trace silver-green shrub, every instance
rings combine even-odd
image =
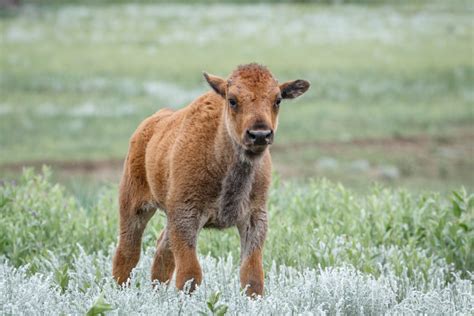
[[[446,196],[430,193],[414,195],[404,191],[375,187],[368,195],[360,195],[324,180],[299,184],[274,182],[269,205],[270,227],[264,253],[266,276],[266,296],[259,300],[249,300],[241,295],[238,278],[239,241],[235,230],[202,232],[199,245],[205,277],[201,287],[192,297],[176,292],[174,287],[160,287],[153,291],[149,278],[153,246],[166,218],[158,213],[149,225],[144,237],[144,253],[128,288],[119,289],[110,278],[111,255],[117,238],[117,213],[116,192],[113,186],[98,193],[97,202],[85,208],[61,186],[50,183],[49,172],[46,168],[41,175],[27,169],[18,183],[6,182],[0,185],[0,314],[81,314],[89,310],[93,313],[116,308],[108,313],[123,314],[175,313],[194,314],[199,311],[210,313],[217,310],[235,314],[365,314],[470,314],[474,312],[472,287],[474,263],[473,257],[474,197],[463,189]]]
[[[424,285],[425,291],[416,290],[421,285],[398,276],[392,271],[387,271],[378,277],[358,271],[351,266],[332,268],[309,268],[298,270],[290,267],[273,265],[266,275],[266,296],[253,301],[241,293],[238,277],[238,267],[234,264],[231,256],[218,259],[207,256],[201,258],[205,278],[203,283],[194,294],[189,295],[176,291],[173,286],[157,285],[154,289],[149,279],[150,275],[149,270],[154,249],[150,248],[144,254],[138,267],[134,270],[132,280],[127,288],[119,288],[110,275],[110,256],[99,253],[88,255],[82,249],[72,262],[68,272],[69,283],[63,292],[55,281],[54,264],[44,265],[37,274],[29,275],[26,267],[15,268],[7,262],[0,263],[0,314],[27,315],[62,314],[84,314],[93,306],[98,298],[102,296],[112,315],[130,315],[195,314],[200,311],[210,313],[207,302],[214,293],[221,292],[219,304],[227,306],[229,314],[269,315],[274,314],[369,315],[394,314],[461,314],[468,315],[474,313],[474,296],[472,279],[461,279],[457,274],[453,281],[444,287],[438,286],[444,282],[439,277]],[[397,302],[397,292],[401,287],[406,287],[406,297]]]

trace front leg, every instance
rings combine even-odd
[[[267,228],[267,215],[265,209],[259,209],[252,212],[248,219],[238,225],[241,242],[241,256],[240,279],[242,288],[247,288],[245,293],[249,296],[258,295],[263,295],[264,291],[264,279],[263,262],[262,258],[264,241],[266,236]]]
[[[197,257],[196,248],[197,236],[200,226],[199,228],[200,217],[198,212],[193,209],[186,208],[182,209],[178,209],[168,218],[169,236],[172,250],[176,267],[176,285],[179,290],[183,290],[187,281],[193,280],[189,290],[191,292],[195,290],[196,286],[200,284],[202,280],[202,271]]]

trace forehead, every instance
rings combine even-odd
[[[247,65],[239,66],[230,76],[228,81],[229,85],[229,92],[236,94],[251,94],[255,96],[266,96],[275,94],[278,90],[278,83],[271,73],[266,67],[256,64],[251,64]]]

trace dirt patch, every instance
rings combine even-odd
[[[413,147],[418,148],[421,146],[425,146],[434,144],[440,146],[447,145],[447,146],[461,143],[474,145],[474,133],[466,132],[455,136],[435,137],[428,135],[417,135],[408,137],[374,138],[355,139],[348,141],[323,141],[299,142],[281,145],[282,144],[276,144],[272,146],[272,152],[295,150],[311,147],[317,147],[323,149],[340,149],[350,147],[371,147],[400,148]]]
[[[461,167],[466,168],[465,164],[473,161],[474,155],[474,132],[465,132],[456,136],[434,137],[427,135],[418,135],[411,137],[377,138],[356,139],[342,142],[328,141],[301,142],[289,144],[274,144],[271,149],[275,163],[276,170],[284,176],[296,177],[300,176],[319,175],[310,171],[319,155],[353,159],[361,158],[366,159],[372,155],[378,155],[388,162],[396,156],[400,160],[406,159],[406,164],[414,164],[419,176],[430,177],[438,175],[440,162],[452,164],[452,168]],[[38,170],[44,165],[51,166],[60,177],[72,177],[77,176],[93,178],[99,180],[105,180],[118,181],[122,173],[123,159],[108,159],[102,160],[63,161],[53,160],[31,161],[23,161],[14,163],[0,164],[0,173],[19,174],[25,166],[31,166]],[[307,156],[303,157],[304,151],[308,152]]]
[[[21,173],[24,167],[32,167],[36,170],[40,170],[44,165],[49,166],[61,177],[69,177],[78,176],[89,177],[101,180],[115,180],[119,178],[122,173],[124,160],[120,159],[108,159],[104,160],[92,160],[70,161],[47,160],[37,161],[25,161],[13,163],[9,163],[0,165],[0,172],[17,173]]]
[[[365,178],[370,181],[379,181],[388,172],[396,175],[396,181],[403,181],[409,179],[421,179],[437,181],[441,183],[449,181],[463,185],[472,183],[471,177],[474,178],[474,133],[465,132],[452,136],[434,137],[427,135],[418,135],[411,137],[379,138],[375,139],[358,139],[342,142],[314,142],[296,143],[285,145],[277,145],[272,148],[273,157],[275,168],[283,177],[312,177],[325,176],[337,181],[345,182],[348,178]],[[362,167],[365,172],[360,172]]]

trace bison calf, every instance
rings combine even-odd
[[[226,79],[204,73],[205,78],[212,89],[181,110],[174,111],[164,108],[142,122],[131,138],[119,194],[120,230],[119,244],[113,260],[113,276],[120,284],[126,282],[139,259],[142,234],[149,220],[158,208],[166,212],[167,224],[157,241],[157,248],[152,267],[152,280],[169,281],[176,269],[176,286],[182,290],[187,280],[192,280],[191,291],[202,281],[202,274],[196,251],[196,244],[199,231],[203,228],[213,228],[222,229],[237,226],[241,241],[241,259],[240,278],[242,287],[247,287],[247,295],[264,293],[264,275],[262,263],[262,251],[267,229],[266,203],[271,179],[271,158],[268,148],[272,143],[277,127],[277,119],[281,100],[298,97],[310,87],[306,80],[297,80],[279,84],[267,68],[256,64],[241,65]]]

